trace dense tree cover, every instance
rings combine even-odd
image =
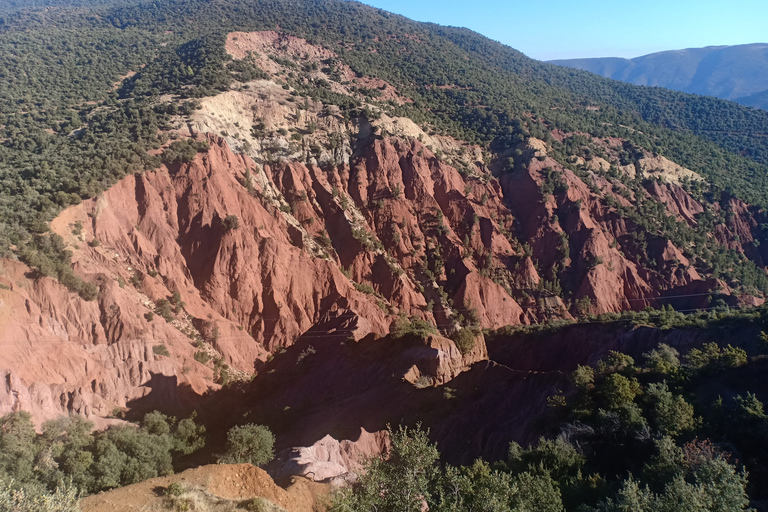
[[[183,97],[200,97],[213,96],[228,89],[234,78],[243,82],[266,77],[264,73],[246,60],[234,61],[225,51],[223,38],[219,36],[210,36],[193,40],[175,47],[165,49],[144,69],[136,76],[126,81],[120,92],[121,97],[145,97],[153,98],[165,93],[179,94]]]
[[[305,3],[284,0],[234,1],[164,0],[145,4],[105,0],[84,9],[63,0],[52,0],[57,9],[18,10],[4,16],[0,28],[0,60],[10,72],[0,74],[0,128],[0,232],[7,233],[0,245],[18,244],[63,206],[92,195],[126,173],[140,170],[137,159],[146,160],[143,151],[157,145],[151,129],[162,125],[165,112],[154,112],[146,103],[161,93],[175,93],[183,97],[199,97],[227,89],[234,78],[245,80],[263,76],[260,70],[241,62],[233,62],[223,51],[223,35],[232,30],[282,29],[331,48],[360,75],[371,74],[390,81],[415,103],[401,106],[383,104],[386,108],[467,140],[488,144],[496,151],[504,151],[526,132],[537,133],[554,127],[629,138],[641,146],[660,152],[712,179],[715,184],[753,202],[768,203],[768,171],[760,152],[768,137],[758,137],[745,143],[741,138],[768,132],[768,115],[718,100],[616,83],[583,73],[540,63],[471,32],[416,22],[353,2],[325,1]],[[304,92],[352,111],[360,105],[316,83]],[[136,100],[131,106],[114,104],[113,84],[143,63],[148,65],[121,86],[118,97]],[[713,133],[722,148],[690,133]],[[105,137],[105,119],[118,137]],[[102,107],[87,105],[89,101],[106,101]],[[106,140],[82,140],[98,134]],[[109,169],[101,169],[100,160],[108,162]],[[21,194],[31,196],[29,201],[19,201]]]
[[[261,0],[257,2],[201,2],[197,0],[171,0],[145,9],[132,7],[113,10],[109,21],[120,28],[156,26],[183,34],[191,30],[179,12],[197,12],[195,31],[207,30],[211,33],[280,28],[336,50],[357,73],[383,77],[416,101],[409,109],[416,117],[424,117],[424,106],[440,121],[441,129],[471,128],[478,141],[489,142],[506,131],[504,118],[534,114],[562,128],[624,136],[638,141],[641,145],[662,150],[664,154],[734,189],[752,201],[766,202],[763,190],[757,196],[748,184],[758,181],[762,190],[766,184],[768,113],[724,101],[660,89],[638,87],[606,80],[591,74],[534,61],[511,49],[467,30],[422,24],[356,3],[327,0],[304,5],[282,0]],[[718,143],[725,151],[689,133],[705,136]],[[466,121],[479,118],[484,119],[469,127]],[[740,157],[736,153],[748,155],[754,159]],[[444,89],[435,85],[452,86]]]
[[[0,6],[0,12],[5,12],[23,9],[41,9],[53,7],[63,7],[67,8],[72,7],[104,7],[123,6],[131,4],[130,0],[8,0]]]
[[[48,28],[27,32],[0,32],[0,103],[0,113],[3,117],[38,111],[52,121],[70,118],[73,114],[66,109],[80,107],[88,101],[103,101],[122,76],[132,70],[137,71],[142,63],[147,62],[161,43],[170,40],[170,36],[137,29],[119,30],[112,27],[92,28],[85,31],[75,27]]]
[[[29,239],[29,234],[47,232],[47,224],[62,207],[79,203],[82,198],[93,197],[127,174],[157,167],[161,159],[147,155],[148,149],[161,147],[157,129],[168,119],[160,110],[138,102],[128,101],[107,109],[97,109],[87,114],[88,125],[69,135],[47,132],[41,119],[46,119],[46,113],[29,113],[9,119],[3,129],[6,137],[0,148],[0,245],[0,251],[5,251],[10,243],[19,244]],[[54,119],[47,122],[48,126],[62,122]]]
[[[733,512],[747,509],[749,500],[745,491],[747,477],[710,445],[702,443],[686,451],[677,447],[669,437],[659,438],[644,472],[661,471],[651,477],[663,487],[658,493],[642,480],[631,476],[620,481],[617,489],[599,475],[582,473],[588,468],[588,459],[563,436],[552,440],[541,439],[538,444],[525,450],[512,442],[507,461],[492,465],[479,459],[469,467],[439,466],[439,451],[429,441],[425,430],[401,428],[390,431],[392,446],[386,457],[372,459],[366,464],[365,473],[351,486],[335,491],[329,508],[331,512],[388,511],[423,511],[426,504],[430,510],[452,512],[464,511],[511,512],[558,512],[566,510],[593,511],[653,511],[676,512],[682,510]]]
[[[71,486],[86,494],[139,482],[154,477],[173,473],[175,457],[192,453],[204,445],[204,427],[196,424],[192,418],[177,420],[156,411],[145,415],[141,425],[126,425],[111,427],[104,431],[92,433],[93,424],[79,416],[64,417],[43,423],[42,432],[37,434],[28,412],[15,412],[0,418],[0,479],[4,487],[22,490],[28,497],[43,496],[48,492],[68,493]]]
[[[764,437],[768,434],[768,418],[761,403],[751,392],[710,403],[701,400],[701,388],[704,381],[726,377],[732,382],[750,374],[752,365],[765,365],[761,358],[750,360],[743,349],[709,343],[682,356],[674,348],[663,344],[643,355],[642,365],[626,354],[612,352],[594,367],[580,366],[571,374],[571,389],[549,400],[557,412],[551,424],[557,434],[525,448],[511,442],[507,459],[493,464],[480,460],[465,468],[439,464],[438,448],[430,444],[425,430],[401,427],[390,431],[392,445],[388,455],[368,461],[366,474],[351,486],[340,490],[333,496],[332,511],[389,510],[422,510],[425,503],[430,510],[545,511],[730,511],[747,510],[751,499],[764,499],[766,474]]]
[[[748,473],[750,477],[749,493],[753,499],[765,499],[766,456],[763,438],[768,432],[768,419],[759,400],[749,392],[708,400],[702,389],[704,383],[726,378],[731,382],[748,382],[757,365],[765,365],[761,357],[750,359],[743,349],[709,343],[682,356],[672,347],[663,344],[643,355],[642,365],[626,354],[613,352],[595,367],[579,366],[571,375],[572,389],[551,401],[562,410],[560,436],[587,457],[582,473],[600,475],[604,489],[620,490],[612,506],[606,505],[600,509],[617,510],[622,500],[639,500],[646,503],[641,510],[656,504],[663,510],[676,510],[666,502],[684,494],[705,504],[703,510],[740,510],[748,501],[744,492]],[[721,498],[732,503],[721,508],[706,504],[716,501],[716,497],[706,495],[712,487],[717,488]],[[627,473],[632,473],[632,480],[621,482],[615,479]],[[715,475],[717,483],[704,481]]]

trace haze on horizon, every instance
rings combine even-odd
[[[768,18],[768,3],[763,0],[734,0],[726,6],[721,0],[680,0],[676,2],[649,0],[642,4],[618,2],[552,0],[542,9],[541,4],[495,0],[418,0],[361,0],[366,4],[421,21],[468,28],[523,52],[530,57],[541,60],[605,57],[632,58],[661,51],[691,48],[768,42],[765,22]]]

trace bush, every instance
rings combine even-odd
[[[13,481],[8,482],[0,481],[0,510],[11,512],[81,512],[78,505],[79,493],[75,487],[62,484],[56,487],[55,491],[49,493],[42,491],[37,492],[22,488],[16,489]]]
[[[370,295],[376,295],[376,291],[373,287],[366,283],[360,283],[354,282],[356,283],[353,283],[356,290]]]
[[[167,488],[165,489],[164,494],[167,496],[177,496],[175,497],[181,496],[184,492],[184,488],[181,483],[177,482],[172,482],[174,483],[169,484]]]
[[[168,357],[170,356],[168,349],[164,344],[159,344],[161,345],[155,345],[153,348],[153,353],[157,355]]]
[[[125,425],[113,426],[102,432],[92,433],[93,424],[79,416],[64,417],[43,423],[41,435],[36,433],[29,414],[23,412],[9,414],[0,419],[0,511],[50,511],[67,512],[72,509],[65,507],[67,495],[77,495],[68,488],[76,488],[85,493],[97,492],[173,473],[174,459],[177,455],[188,454],[203,447],[205,429],[190,418],[177,421],[156,411],[145,415],[141,425]],[[60,508],[45,508],[55,503]],[[6,486],[2,480],[13,482]]]
[[[244,505],[245,509],[251,512],[286,512],[286,509],[270,501],[265,498],[259,497],[255,497],[250,500],[246,501]]]
[[[227,452],[221,457],[220,462],[232,464],[239,463],[249,463],[258,466],[268,463],[274,458],[274,436],[270,430],[264,425],[247,424],[245,425],[232,427],[227,433],[228,447]]]
[[[168,322],[172,322],[174,319],[173,308],[170,302],[166,299],[158,299],[155,304],[158,314],[164,318]]]
[[[746,352],[740,348],[735,348],[730,345],[722,349],[715,343],[706,343],[699,349],[693,349],[686,355],[686,365],[693,370],[703,373],[711,373],[741,366],[747,363],[748,359]]]
[[[409,319],[401,315],[395,322],[391,331],[392,337],[396,339],[412,336],[422,339],[426,339],[430,334],[437,334],[437,330],[433,325],[422,319],[416,318]]]
[[[191,162],[194,159],[198,152],[203,152],[209,150],[209,145],[207,141],[200,141],[200,142],[190,139],[172,142],[162,155],[162,162],[166,164],[181,163]]]
[[[92,283],[88,283],[75,275],[71,267],[71,260],[72,252],[67,249],[62,237],[55,234],[37,236],[32,242],[24,247],[19,254],[19,258],[28,265],[35,268],[39,274],[56,278],[63,285],[73,292],[77,293],[85,300],[93,300],[98,296],[99,288]]]
[[[185,305],[181,298],[179,291],[175,290],[172,294],[171,299],[168,301],[174,306],[174,313],[178,314],[181,312]]]
[[[227,231],[235,230],[239,228],[239,220],[237,216],[233,215],[227,215],[224,220],[224,226]]]
[[[679,356],[679,352],[668,345],[662,343],[656,348],[642,355],[646,358],[646,366],[653,371],[666,374],[672,373],[678,369],[680,365]]]
[[[205,351],[197,351],[194,355],[194,359],[198,362],[204,365],[208,363],[210,359],[210,355]]]
[[[462,355],[466,355],[475,348],[476,334],[472,329],[464,328],[454,333],[451,338]]]

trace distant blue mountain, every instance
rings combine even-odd
[[[713,96],[734,101],[746,105],[768,110],[768,44],[757,43],[753,44],[730,46],[716,46],[659,52],[631,59],[615,58],[597,58],[554,60],[550,63],[589,71],[610,78],[638,85],[657,86],[696,94]]]

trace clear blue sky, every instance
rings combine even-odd
[[[591,0],[551,0],[546,2],[505,0],[361,0],[365,3],[420,21],[427,21],[445,25],[466,27],[521,51],[531,57],[542,60],[565,58],[614,56],[631,58],[659,51],[718,45],[727,45],[768,42],[768,0],[614,0],[610,2]]]

